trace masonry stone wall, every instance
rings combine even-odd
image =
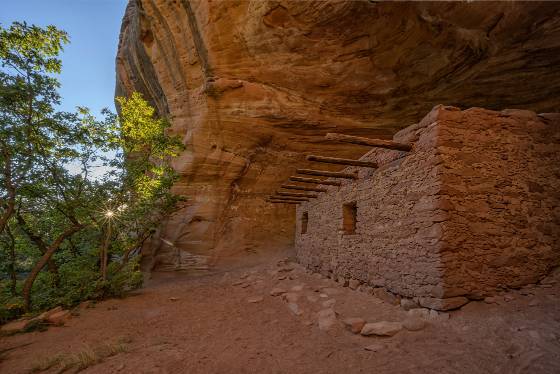
[[[343,181],[341,187],[327,186],[328,192],[298,206],[295,244],[298,260],[310,268],[333,277],[352,278],[406,297],[445,298],[460,296],[476,298],[492,294],[501,288],[514,287],[538,281],[553,267],[560,265],[560,123],[558,115],[538,116],[531,112],[521,111],[495,112],[477,108],[461,111],[457,108],[438,106],[418,124],[409,127],[394,135],[394,141],[414,142],[414,148],[410,153],[373,149],[360,159],[379,163],[378,169],[348,167],[345,171],[356,171],[360,177],[354,181]],[[343,205],[356,202],[356,229],[354,234],[345,234],[343,228]],[[301,217],[305,211],[308,215],[306,234],[301,234]]]
[[[549,272],[551,268],[560,265],[560,115],[546,115],[538,116],[533,112],[517,110],[497,112],[477,108],[451,114],[446,120],[439,123],[438,149],[445,169],[440,194],[447,207],[449,218],[441,224],[442,240],[445,244],[440,255],[444,273],[445,296],[465,295],[475,298],[494,293],[501,288],[515,288],[523,285],[537,282]]]

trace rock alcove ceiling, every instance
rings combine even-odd
[[[304,159],[307,153],[354,158],[366,153],[368,147],[325,141],[324,134],[332,132],[389,139],[396,131],[420,120],[434,106],[441,103],[463,108],[482,107],[490,109],[519,108],[542,112],[560,112],[560,3],[545,2],[388,3],[365,1],[230,1],[130,0],[123,20],[117,59],[117,96],[140,90],[157,108],[159,113],[172,119],[172,131],[183,139],[187,150],[173,162],[181,177],[173,190],[188,199],[164,225],[146,250],[147,266],[161,270],[205,269],[228,259],[292,245],[294,221],[293,206],[269,205],[264,199],[299,167],[310,165]],[[320,166],[331,171],[338,167]]]

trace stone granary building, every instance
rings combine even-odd
[[[520,110],[493,111],[477,108],[462,111],[457,108],[437,106],[419,123],[403,129],[394,136],[394,141],[413,145],[409,152],[374,148],[359,160],[375,163],[377,167],[348,167],[344,172],[357,174],[357,179],[346,179],[337,186],[322,186],[327,191],[298,205],[295,241],[298,260],[309,268],[337,279],[354,279],[374,287],[382,287],[393,294],[416,299],[423,306],[444,310],[461,306],[470,299],[480,299],[494,294],[500,290],[538,282],[554,267],[560,265],[560,114],[541,114]]]

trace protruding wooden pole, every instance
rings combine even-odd
[[[328,191],[324,188],[309,187],[305,187],[294,185],[287,185],[285,184],[281,186],[282,188],[296,190],[308,191],[321,192],[326,192]]]
[[[302,174],[331,177],[338,178],[353,179],[357,179],[357,175],[352,173],[336,172],[323,171],[319,170],[303,169],[296,169],[297,173]]]
[[[325,185],[341,186],[341,182],[337,181],[331,181],[312,178],[307,178],[294,176],[290,176],[289,180],[298,182],[309,183]]]
[[[401,143],[388,140],[376,139],[353,136],[335,133],[329,133],[325,136],[327,140],[331,140],[350,143],[382,148],[394,150],[405,151],[410,151],[412,148],[412,144],[408,143]]]
[[[269,200],[275,200],[292,201],[301,201],[306,199],[298,198],[293,198],[282,196],[271,195],[266,199]]]
[[[276,195],[283,196],[299,197],[310,198],[315,198],[319,197],[315,194],[297,193],[288,192],[284,192],[280,191],[281,192],[276,192]]]
[[[278,196],[270,196],[270,199],[274,199],[292,201],[309,201],[309,199],[300,197],[296,197]]]
[[[326,163],[346,165],[357,166],[362,167],[377,168],[377,164],[375,162],[347,159],[330,157],[326,157],[313,155],[308,155],[306,160],[310,161]]]

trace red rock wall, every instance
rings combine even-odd
[[[172,131],[182,138],[187,150],[173,162],[181,177],[174,190],[189,200],[161,228],[160,232],[145,250],[150,267],[161,270],[204,269],[228,257],[241,257],[293,245],[294,208],[267,204],[264,199],[299,167],[309,166],[304,157],[309,153],[352,158],[362,156],[364,148],[324,141],[326,132],[338,132],[356,135],[389,137],[441,102],[464,107],[481,106],[489,108],[520,107],[541,111],[560,111],[560,3],[484,2],[376,2],[347,0],[327,1],[282,1],[130,0],[122,25],[117,62],[117,95],[140,91],[172,122]]]
[[[344,182],[341,187],[328,187],[329,191],[297,208],[296,249],[299,261],[313,269],[335,277],[352,278],[376,287],[384,287],[394,293],[408,297],[446,298],[456,296],[478,297],[495,293],[501,287],[515,287],[538,281],[553,267],[560,265],[560,124],[559,116],[540,117],[531,112],[517,110],[497,112],[475,108],[464,111],[450,107],[437,107],[418,124],[405,129],[395,135],[395,141],[415,141],[414,150],[409,153],[373,149],[360,159],[379,162],[378,170],[359,169],[359,180]],[[355,235],[342,234],[342,205],[353,201],[357,201],[357,225]],[[307,234],[301,234],[301,214],[308,212]]]

